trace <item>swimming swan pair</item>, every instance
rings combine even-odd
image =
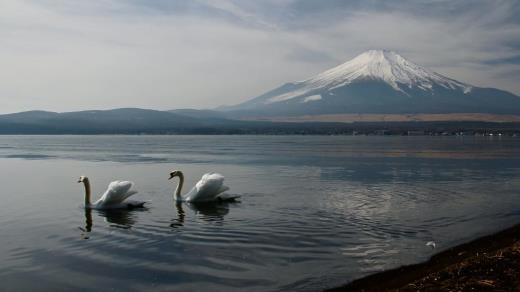
[[[190,191],[184,195],[180,195],[184,182],[184,176],[181,171],[175,170],[170,173],[170,178],[179,177],[179,182],[174,193],[173,197],[176,202],[207,202],[226,201],[235,200],[241,196],[229,194],[223,193],[230,188],[224,185],[224,176],[217,173],[205,173],[202,177]],[[83,183],[85,188],[85,208],[96,209],[127,209],[143,207],[146,202],[140,201],[126,200],[131,196],[138,192],[132,189],[134,183],[129,181],[112,181],[103,195],[95,202],[91,204],[91,188],[89,179],[85,176],[81,176],[77,183]]]

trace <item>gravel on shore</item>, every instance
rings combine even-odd
[[[427,262],[402,267],[374,274],[351,282],[344,286],[331,289],[327,291],[466,291],[520,291],[520,224],[492,235],[485,236],[472,241],[441,252],[433,256]]]

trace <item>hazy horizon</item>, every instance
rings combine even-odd
[[[480,87],[495,87],[520,95],[520,85],[517,81],[520,71],[520,22],[516,16],[520,10],[520,3],[513,1],[393,1],[382,3],[359,1],[337,1],[317,2],[305,0],[265,1],[143,1],[97,0],[70,3],[66,1],[5,1],[0,4],[1,38],[2,85],[0,89],[1,114],[31,110],[70,111],[135,107],[160,110],[188,108],[202,109],[238,103],[257,96],[286,82],[301,80],[344,62],[368,49],[387,49],[396,51],[411,60],[448,77]]]

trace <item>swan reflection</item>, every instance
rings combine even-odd
[[[79,228],[82,232],[81,236],[83,239],[87,239],[89,238],[88,233],[90,233],[92,230],[93,223],[92,222],[92,210],[90,209],[85,208],[84,210],[85,212],[85,228],[79,227]]]
[[[230,210],[230,206],[236,205],[240,203],[236,202],[222,202],[200,203],[186,203],[176,202],[175,207],[177,214],[177,218],[173,219],[170,225],[173,228],[178,228],[183,226],[185,222],[186,212],[183,207],[185,206],[196,214],[196,217],[201,219],[206,222],[210,222],[223,223],[224,217],[228,214]]]
[[[182,206],[182,203],[180,202],[176,202],[175,207],[177,211],[177,218],[172,220],[172,222],[170,225],[170,227],[174,228],[178,228],[183,226],[184,224],[185,216],[185,212]]]
[[[138,209],[134,210],[115,209],[113,210],[94,210],[99,216],[103,217],[105,222],[110,223],[110,227],[111,226],[119,228],[128,229],[136,223],[137,219],[137,213]]]
[[[109,223],[111,227],[126,229],[131,228],[137,221],[137,212],[141,212],[147,210],[146,208],[135,209],[131,210],[122,209],[104,210],[98,210],[86,208],[84,209],[85,221],[85,226],[78,228],[83,232],[82,237],[86,239],[88,238],[88,233],[92,232],[93,224],[93,217],[92,213],[96,214],[103,218],[105,222]]]

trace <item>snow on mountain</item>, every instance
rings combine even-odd
[[[447,89],[462,90],[465,94],[471,91],[472,86],[450,79],[416,64],[406,59],[393,51],[381,50],[370,50],[361,54],[349,61],[306,80],[294,83],[299,89],[272,97],[264,101],[266,104],[283,101],[287,100],[314,92],[320,89],[332,90],[339,87],[347,85],[357,80],[368,79],[381,80],[388,84],[393,88],[406,94],[402,89],[404,87],[411,89],[415,87],[425,91],[432,91],[434,84],[438,85]]]
[[[317,101],[322,99],[321,95],[313,95],[311,96],[305,97],[302,102],[306,103],[307,102],[313,101]]]
[[[449,78],[418,65],[391,51],[381,50],[369,50],[343,64],[303,81],[286,83],[257,97],[234,106],[220,108],[236,116],[287,116],[356,113],[476,113],[520,114],[520,98],[512,93],[493,88],[482,88],[466,84]]]

